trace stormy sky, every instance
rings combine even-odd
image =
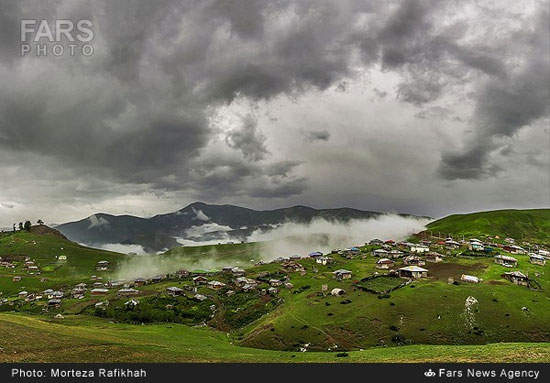
[[[0,227],[29,218],[59,223],[82,218],[99,211],[147,216],[176,210],[194,201],[236,204],[262,210],[300,204],[321,208],[346,206],[369,210],[414,213],[438,217],[455,212],[507,208],[550,207],[550,34],[548,1],[406,1],[286,0],[30,1],[0,0]],[[24,57],[21,53],[21,19],[47,20],[52,27],[60,19],[93,21],[93,55],[86,56],[77,48],[75,55],[37,56],[36,44],[44,44],[50,49],[56,43],[40,39]]]

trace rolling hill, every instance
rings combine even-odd
[[[442,235],[465,236],[481,237],[487,235],[494,236],[498,235],[502,238],[511,237],[517,240],[533,241],[543,243],[550,243],[550,209],[533,209],[531,210],[503,210],[479,212],[468,214],[456,214],[434,221],[427,225],[428,230],[434,233],[440,232]]]
[[[15,268],[0,268],[0,328],[1,332],[25,334],[3,340],[0,346],[9,353],[0,353],[0,361],[69,361],[81,357],[83,361],[140,361],[145,354],[150,361],[335,361],[483,361],[485,357],[503,360],[548,361],[550,334],[550,275],[547,266],[532,264],[526,254],[513,255],[519,262],[513,271],[521,271],[537,281],[538,289],[515,285],[501,275],[509,269],[494,262],[492,255],[482,254],[471,256],[457,249],[438,263],[427,262],[428,276],[389,291],[403,279],[382,275],[368,282],[368,278],[384,272],[376,267],[378,258],[371,255],[375,246],[360,246],[361,254],[351,259],[332,253],[333,262],[323,266],[311,258],[298,259],[303,271],[285,270],[281,262],[257,263],[250,261],[262,252],[262,247],[253,243],[180,248],[158,256],[129,256],[84,247],[65,239],[58,231],[38,226],[28,231],[0,234],[0,256],[15,264]],[[71,291],[79,283],[86,283],[92,289],[92,274],[102,277],[103,283],[120,277],[122,269],[135,270],[136,274],[123,279],[129,282],[141,276],[151,279],[132,297],[140,303],[132,308],[125,306],[129,298],[117,295],[119,287],[112,287],[104,297],[93,296],[89,289],[81,299],[73,297]],[[245,292],[236,286],[234,276],[226,272],[197,268],[237,265],[245,269],[246,277],[258,281],[258,290]],[[59,307],[50,307],[47,298],[29,302],[17,295],[23,290],[35,295],[47,288],[59,289],[66,295]],[[226,285],[220,290],[194,283],[193,277],[201,274]],[[272,279],[289,281],[292,287],[280,286],[276,293],[260,293],[271,286]],[[28,256],[41,268],[39,276],[25,269],[24,262]],[[480,283],[449,283],[449,278],[459,282],[462,273],[480,278]],[[334,277],[334,270],[349,269],[354,277],[340,280]],[[158,266],[164,267],[153,272],[167,275],[159,280],[140,273]],[[98,260],[107,260],[112,264],[108,271],[97,271],[95,267]],[[167,288],[178,286],[184,293],[175,297],[167,293]],[[82,348],[108,350],[101,353],[88,352],[86,358],[78,350]],[[191,272],[184,277],[170,274],[184,267]],[[331,295],[332,288],[344,289],[345,295]],[[206,256],[210,262],[201,265],[194,264]],[[199,301],[192,296],[197,292],[207,298]],[[60,353],[47,351],[58,348],[60,344],[65,345]],[[403,259],[397,259],[395,268],[404,265]],[[433,250],[444,251],[443,245],[434,245]],[[34,348],[33,338],[44,339]],[[16,274],[23,277],[18,283],[12,280]],[[102,309],[95,306],[99,302],[108,302]],[[61,262],[58,255],[65,255],[67,259]]]
[[[16,265],[15,269],[0,267],[0,294],[7,294],[24,289],[30,290],[35,289],[58,288],[74,281],[88,281],[92,274],[102,275],[106,272],[96,271],[96,263],[101,260],[107,260],[113,265],[117,265],[126,255],[82,246],[67,239],[57,230],[44,226],[33,226],[29,232],[23,231],[0,233],[0,259]],[[40,274],[30,272],[24,268],[23,263],[27,257],[34,261],[39,268]],[[22,276],[21,283],[12,283],[13,276]],[[59,256],[65,256],[62,261]]]
[[[231,205],[213,205],[197,202],[173,213],[157,215],[150,218],[143,218],[127,215],[116,216],[108,214],[99,213],[76,222],[66,223],[55,227],[71,240],[91,246],[99,246],[112,243],[135,244],[143,246],[146,251],[158,251],[179,246],[174,237],[197,240],[211,240],[232,239],[238,241],[245,239],[251,232],[259,228],[268,229],[275,225],[289,221],[299,223],[307,223],[317,218],[323,218],[329,220],[347,221],[351,219],[365,219],[378,216],[382,213],[347,208],[329,209],[316,209],[304,206],[297,206],[281,209],[260,211]],[[197,230],[189,230],[193,228],[200,228]]]

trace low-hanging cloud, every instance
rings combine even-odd
[[[103,227],[107,228],[111,226],[108,220],[103,217],[98,217],[95,215],[93,215],[89,217],[90,224],[88,227],[88,229]]]
[[[142,246],[138,245],[126,244],[122,244],[118,243],[120,244],[106,244],[101,246],[100,248],[104,250],[116,252],[124,254],[134,253],[139,255],[143,255],[147,254],[147,253]]]
[[[259,242],[258,247],[251,250],[249,257],[245,254],[238,259],[230,257],[231,261],[224,259],[228,254],[220,255],[214,247],[204,251],[199,258],[193,256],[153,255],[142,257],[132,257],[122,263],[118,276],[121,279],[130,279],[140,277],[151,277],[155,275],[170,273],[182,268],[193,269],[208,269],[215,268],[219,269],[225,266],[232,266],[249,267],[259,260],[270,261],[278,257],[287,257],[293,255],[304,256],[314,251],[328,252],[333,249],[360,246],[374,238],[400,240],[404,240],[412,234],[424,230],[429,218],[409,217],[391,214],[386,214],[378,217],[364,220],[355,219],[346,222],[321,219],[316,219],[307,224],[290,222],[279,225],[274,225],[268,230],[256,230],[247,238],[247,242]],[[195,242],[179,238],[179,242],[189,246],[199,246],[218,244],[221,240]]]
[[[267,231],[257,230],[248,237],[248,241],[257,242],[262,242],[262,258],[268,260],[282,256],[299,255],[303,256],[313,251],[327,252],[333,249],[343,248],[362,245],[374,238],[400,240],[404,240],[412,234],[423,230],[430,219],[408,217],[389,214],[366,220],[351,220],[347,222],[331,221],[324,219],[317,219],[307,224],[303,224],[291,222],[282,224],[274,229]]]

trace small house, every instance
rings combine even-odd
[[[321,257],[323,256],[323,253],[321,252],[311,252],[313,253],[309,253],[308,256],[312,258]]]
[[[413,253],[422,253],[429,252],[430,250],[430,248],[428,246],[420,244],[411,244],[410,248],[410,252]]]
[[[477,241],[474,241],[469,243],[468,248],[471,251],[484,251],[485,248],[483,244],[482,243]]]
[[[462,274],[461,279],[462,281],[470,283],[478,283],[480,282],[479,278],[470,275]]]
[[[109,263],[108,261],[104,260],[97,262],[97,264],[96,269],[100,271],[106,271],[108,269]]]
[[[184,269],[179,269],[181,270],[177,270],[175,273],[178,278],[181,278],[188,277],[190,273],[189,272],[188,270]]]
[[[117,291],[117,293],[118,296],[133,296],[138,294],[139,292],[138,290],[131,288],[124,288]]]
[[[270,295],[273,295],[278,294],[279,290],[275,287],[271,287],[267,289],[267,293]]]
[[[174,297],[176,296],[183,295],[184,291],[183,289],[174,286],[172,287],[168,287],[166,290],[168,294],[169,295]]]
[[[244,292],[249,292],[255,290],[257,286],[257,284],[248,284],[248,283],[241,287]]]
[[[270,285],[274,287],[282,286],[283,282],[277,279],[270,279],[269,282]]]
[[[23,298],[27,297],[28,293],[27,291],[23,291],[19,292],[18,296],[21,298]]]
[[[139,286],[144,286],[146,283],[146,279],[142,278],[138,278],[134,280],[134,286],[141,287]]]
[[[403,261],[405,265],[418,266],[424,266],[426,261],[418,256],[412,255],[411,256],[405,257],[403,260]]]
[[[509,252],[513,254],[526,254],[527,252],[526,250],[519,246],[515,245],[511,245],[510,248]]]
[[[231,270],[232,275],[235,277],[241,277],[245,275],[246,273],[244,269],[237,267],[233,267]]]
[[[336,279],[340,280],[347,279],[351,279],[352,273],[353,272],[348,270],[342,269],[341,269],[334,271],[333,274],[336,278]]]
[[[218,290],[226,286],[225,283],[221,283],[223,282],[212,280],[214,281],[210,281],[207,283],[208,287],[214,290]]]
[[[152,283],[159,283],[164,279],[166,279],[166,275],[159,275],[152,277],[151,280]]]
[[[427,262],[437,263],[443,261],[443,256],[440,254],[436,252],[431,252],[427,254],[425,259],[426,259]]]
[[[109,290],[104,288],[95,288],[91,290],[90,291],[91,296],[104,296],[108,294],[109,292]]]
[[[336,296],[346,295],[345,294],[345,290],[340,288],[335,288],[331,290],[331,295]]]
[[[376,257],[387,257],[389,253],[387,250],[381,249],[377,249],[372,251],[372,255]]]
[[[402,257],[404,253],[402,251],[395,249],[393,249],[389,251],[387,255],[388,257],[389,258],[394,259]]]
[[[53,298],[59,298],[59,299],[64,297],[64,293],[61,291],[55,291],[51,294]]]
[[[390,259],[386,258],[382,258],[376,261],[376,268],[379,269],[389,269],[394,265],[394,261]]]
[[[62,261],[66,261],[67,260],[67,256],[65,255],[59,255],[58,258],[58,260]]]
[[[50,299],[48,302],[48,306],[59,307],[61,304],[61,300],[56,298],[57,299]]]
[[[305,268],[301,264],[294,261],[284,261],[281,266],[282,266],[283,270],[287,272],[304,272]]]
[[[246,285],[257,285],[257,282],[254,280],[249,278],[243,277],[238,277],[240,278],[236,278],[235,281],[234,281],[237,286],[242,287]]]
[[[316,259],[316,263],[320,264],[325,265],[329,264],[333,262],[333,259],[329,257],[326,257],[322,256],[324,257],[319,257]]]
[[[288,289],[292,289],[294,286],[293,284],[289,282],[285,282],[284,285],[284,287]]]
[[[530,254],[529,257],[529,262],[536,265],[544,266],[546,262],[546,260],[544,256],[535,254]]]
[[[12,279],[13,282],[20,282],[22,278],[20,277],[22,276],[14,276]]]
[[[529,279],[526,275],[519,271],[514,271],[512,272],[507,272],[502,275],[503,278],[510,281],[515,284],[523,286],[529,286]]]
[[[406,267],[399,268],[398,271],[399,277],[404,278],[415,279],[426,278],[428,275],[428,270],[421,267],[415,266],[404,266]]]
[[[445,247],[450,250],[452,250],[460,248],[460,243],[457,242],[451,239],[444,241],[444,243]]]
[[[383,241],[379,239],[374,239],[370,240],[368,244],[372,246],[381,246],[383,243]]]
[[[201,275],[195,277],[193,277],[192,282],[193,280],[193,284],[198,285],[203,285],[207,283],[208,281],[209,280],[205,277]]]
[[[205,295],[199,294],[195,294],[193,297],[194,300],[201,302],[207,299],[208,299]]]
[[[495,263],[508,267],[517,267],[518,262],[516,258],[510,256],[502,255],[496,255],[495,258]]]

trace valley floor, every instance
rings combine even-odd
[[[0,362],[226,362],[263,363],[287,362],[358,362],[362,363],[383,362],[404,362],[408,363],[437,362],[550,362],[550,343],[503,343],[483,345],[418,345],[370,348],[362,351],[352,351],[341,357],[335,352],[289,352],[255,349],[233,345],[226,334],[208,329],[175,324],[136,325],[116,324],[103,319],[84,316],[68,316],[63,319],[53,320],[38,316],[2,313],[0,319]]]

